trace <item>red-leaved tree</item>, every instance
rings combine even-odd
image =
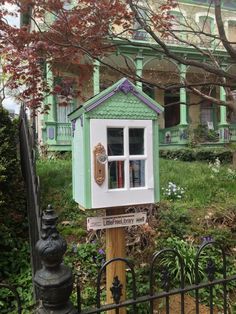
[[[11,0],[7,1],[1,0],[0,19],[1,36],[0,41],[0,49],[2,61],[2,70],[5,78],[3,87],[11,90],[17,99],[25,103],[28,107],[36,109],[42,106],[43,100],[48,93],[58,92],[58,85],[54,91],[49,88],[45,75],[45,63],[50,64],[51,68],[65,68],[69,69],[74,66],[80,69],[84,79],[92,74],[92,67],[87,65],[87,60],[99,60],[103,65],[107,65],[106,57],[116,51],[121,44],[150,49],[153,55],[163,55],[179,63],[197,68],[207,74],[208,78],[203,82],[191,82],[186,79],[177,84],[164,84],[160,81],[151,81],[139,76],[127,65],[126,69],[122,69],[117,66],[108,64],[113,71],[117,71],[135,80],[139,80],[157,87],[168,90],[182,87],[186,87],[194,93],[220,105],[226,105],[234,109],[236,104],[232,92],[235,88],[236,74],[224,69],[216,53],[216,48],[202,48],[193,41],[189,40],[189,34],[196,37],[201,41],[203,37],[216,42],[224,48],[228,59],[233,64],[236,60],[236,51],[234,47],[234,43],[229,41],[225,32],[222,15],[222,0],[211,1],[205,12],[214,11],[218,30],[217,35],[209,33],[203,28],[197,29],[186,19],[181,21],[176,28],[177,22],[170,12],[180,4],[178,0],[163,0],[159,2],[134,0],[83,0],[77,1],[63,0],[25,0],[19,1]],[[193,49],[202,59],[187,58],[173,52],[170,46],[166,43],[166,39],[171,37],[178,44],[185,44]],[[225,86],[228,97],[226,101],[217,99],[203,91],[202,86]],[[153,41],[145,42],[139,42],[132,40],[132,35],[139,28],[146,33]],[[9,24],[7,17],[21,15],[21,28]],[[14,4],[16,11],[9,10]],[[141,9],[145,6],[145,15]],[[184,37],[180,35],[184,33],[188,35]]]

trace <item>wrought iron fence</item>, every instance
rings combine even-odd
[[[235,313],[228,301],[229,299],[230,289],[236,288],[236,275],[230,276],[227,275],[227,264],[225,252],[223,248],[213,241],[206,241],[199,249],[196,255],[193,267],[190,274],[193,280],[193,284],[186,283],[186,262],[182,256],[174,249],[165,249],[155,254],[149,268],[149,291],[144,295],[138,295],[135,272],[132,264],[129,260],[121,258],[116,258],[105,263],[102,267],[98,275],[96,293],[96,307],[89,309],[81,310],[82,301],[78,296],[78,313],[82,314],[105,313],[112,310],[115,311],[109,313],[121,314],[121,308],[126,308],[128,313],[140,313],[183,314],[220,313],[224,314]],[[117,261],[125,263],[131,271],[132,277],[132,297],[121,302],[122,288],[122,282],[121,284],[118,277],[114,278],[113,284],[110,288],[113,296],[114,303],[101,305],[101,297],[102,275],[108,265]],[[175,273],[171,272],[171,265],[172,261],[178,265],[178,279]],[[170,301],[175,296],[179,297],[174,302],[180,301],[178,307],[174,303],[174,310]],[[186,309],[186,298],[191,298],[191,308]],[[208,299],[206,307],[202,305],[203,294],[205,299]],[[146,304],[145,308],[139,309],[139,304]],[[176,278],[178,283],[178,287],[173,285],[173,278],[176,286]],[[216,305],[216,296],[221,304]],[[216,254],[218,254],[218,263],[215,262]]]
[[[41,213],[39,203],[39,189],[40,191],[39,179],[36,174],[36,155],[34,147],[34,136],[32,135],[33,131],[29,128],[27,114],[24,106],[22,106],[20,112],[20,125],[19,129],[20,151],[21,167],[26,189],[27,203],[27,210],[29,225],[30,242],[31,252],[31,257],[32,269],[33,275],[39,269],[41,268],[41,262],[38,256],[35,251],[35,246],[40,237],[41,221]],[[36,297],[37,299],[37,293],[35,290]]]

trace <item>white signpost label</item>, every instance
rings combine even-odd
[[[147,220],[147,213],[141,212],[143,213],[136,213],[117,215],[112,216],[96,217],[91,217],[87,218],[87,230],[93,230],[106,229],[113,228],[126,227],[145,224]]]

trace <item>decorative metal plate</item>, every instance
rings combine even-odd
[[[100,143],[98,143],[94,148],[93,152],[94,156],[94,178],[96,182],[98,185],[102,185],[104,183],[105,179],[105,161],[107,160],[106,153],[104,146]]]

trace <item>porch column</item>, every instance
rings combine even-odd
[[[220,106],[220,116],[219,133],[219,141],[223,143],[229,142],[230,138],[229,137],[229,126],[227,120],[227,110],[226,106]],[[220,99],[221,101],[225,101],[226,99],[226,94],[225,90],[223,86],[220,86]]]
[[[46,98],[46,102],[49,107],[48,113],[45,120],[46,126],[46,134],[47,144],[51,145],[56,144],[56,105],[54,100],[54,96],[51,92]],[[49,64],[47,64],[46,67],[46,71],[47,83],[50,90],[51,91],[53,91],[54,85],[54,79],[52,71]]]
[[[95,60],[93,64],[94,65],[93,68],[93,94],[95,95],[99,94],[100,90],[100,62],[96,60]]]
[[[226,117],[227,119],[227,113],[226,106],[220,106],[220,125],[228,125],[227,121]],[[226,99],[226,95],[224,87],[220,86],[220,99],[221,101],[225,101]]]
[[[143,71],[143,57],[142,52],[141,53],[140,50],[136,56],[135,60],[136,72],[136,76],[138,77],[142,77]],[[138,81],[136,81],[136,86],[140,88],[141,90],[142,88],[142,82]]]
[[[186,88],[185,87],[181,87],[183,88],[180,88],[180,124],[181,126],[185,126],[188,125],[187,118],[187,108],[186,104],[187,98]],[[186,65],[180,64],[180,82],[183,83],[186,77]]]

